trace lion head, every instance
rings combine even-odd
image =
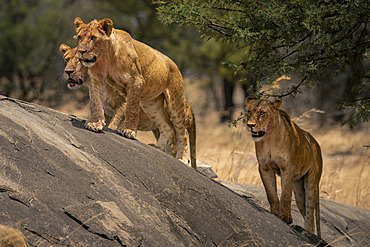
[[[78,54],[77,52],[77,48],[71,48],[67,45],[63,44],[60,47],[60,52],[64,59],[65,65],[64,73],[64,77],[68,82],[68,88],[73,89],[77,89],[81,87],[81,86],[87,79],[88,74],[87,73],[87,68],[83,67]]]
[[[265,135],[271,132],[275,124],[276,117],[279,113],[279,108],[282,104],[282,100],[278,100],[273,102],[267,100],[261,99],[253,99],[247,98],[245,102],[246,108],[247,125],[252,135],[253,140],[257,142],[261,140]]]
[[[74,22],[76,30],[77,35],[73,37],[77,40],[78,47],[77,45],[78,51],[81,55],[81,59],[84,66],[89,67],[93,66],[102,55],[101,52],[103,50],[108,50],[109,46],[108,40],[112,33],[113,27],[113,21],[107,18],[99,21],[98,20],[94,20],[89,23],[85,24],[78,16]]]

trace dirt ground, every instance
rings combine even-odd
[[[370,142],[370,123],[365,123],[353,131],[349,130],[348,126],[330,125],[318,128],[308,119],[302,119],[298,122],[300,127],[310,132],[321,145],[324,163],[323,172],[320,184],[320,196],[344,203],[364,208],[370,210],[370,151],[368,146]],[[227,123],[219,123],[219,113],[209,108],[209,95],[203,90],[197,90],[198,86],[193,83],[185,85],[187,97],[196,115],[197,127],[197,159],[211,165],[218,178],[238,183],[259,186],[263,186],[258,173],[258,166],[255,154],[254,144],[245,126],[239,124],[235,127],[229,127]],[[57,109],[64,112],[86,118],[88,117],[88,104],[77,109],[75,104],[70,102]],[[154,143],[155,140],[151,132],[138,132],[138,139],[145,143]],[[239,103],[243,101],[241,93],[236,93],[235,97]],[[235,115],[242,111],[241,107],[235,110]],[[291,116],[292,120],[299,116]]]

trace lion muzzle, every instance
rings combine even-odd
[[[250,133],[251,131],[252,138],[260,138],[264,136],[265,135],[265,131],[261,130],[259,131],[255,131],[254,128],[256,125],[255,123],[249,123],[248,121],[247,125],[249,128]]]

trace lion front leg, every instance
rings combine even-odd
[[[142,86],[144,82],[142,76],[138,76],[136,77],[133,85],[128,85],[127,92],[127,101],[126,108],[124,114],[125,119],[124,119],[123,123],[123,127],[118,129],[118,132],[123,136],[130,139],[136,139],[138,125],[139,121],[140,107],[140,99],[142,88]]]
[[[125,117],[122,127],[118,127],[118,132],[123,136],[130,139],[136,139],[138,125],[139,119],[139,111],[140,107],[139,102],[136,106],[136,104],[131,105],[127,104],[126,110],[124,115]]]
[[[103,95],[104,93],[102,84],[97,82],[93,82],[89,88],[90,100],[90,118],[85,124],[85,128],[95,132],[101,132],[103,128],[106,124],[105,125],[105,120],[103,106],[102,101],[103,103]]]
[[[259,172],[263,183],[270,206],[270,212],[275,215],[279,217],[279,199],[277,193],[276,180],[276,176],[274,171],[269,165],[263,164],[259,164]]]

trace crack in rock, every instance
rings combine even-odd
[[[14,194],[10,194],[8,195],[10,199],[18,202],[26,206],[26,207],[30,207],[31,206],[29,201],[26,199],[21,197],[21,196]]]
[[[114,236],[113,238],[108,237],[106,234],[97,232],[91,230],[89,226],[88,226],[80,220],[69,213],[65,211],[64,213],[73,220],[77,223],[83,228],[89,232],[107,240],[114,241],[118,242],[121,246],[127,246],[122,243],[118,236]]]
[[[130,220],[114,202],[108,202],[99,201],[91,203],[71,205],[64,208],[64,213],[86,230],[105,239],[117,242],[122,246],[131,245],[137,242],[138,238],[133,232],[134,225]]]
[[[17,191],[8,186],[2,185],[0,185],[0,193],[9,192],[17,192]]]
[[[24,228],[24,229],[29,232],[37,236],[43,240],[43,241],[47,241],[49,243],[53,245],[59,245],[61,243],[60,239],[51,236],[49,237],[44,236],[43,234],[38,232],[37,230],[31,229],[27,227]],[[38,243],[40,244],[40,240]],[[39,246],[38,244],[37,246]]]

